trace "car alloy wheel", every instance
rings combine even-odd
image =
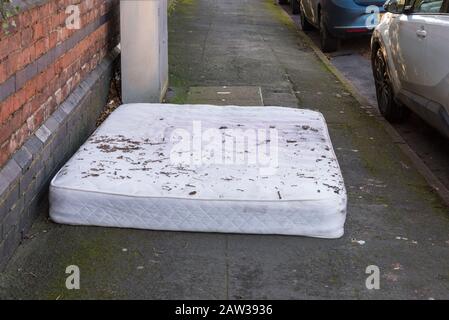
[[[378,100],[379,108],[382,114],[386,114],[391,97],[391,90],[388,72],[387,71],[385,60],[382,53],[380,49],[379,49],[376,54],[374,66],[375,75],[376,91],[377,96]]]
[[[379,110],[382,115],[390,122],[398,122],[403,120],[407,115],[407,109],[404,107],[396,103],[394,98],[394,94],[391,82],[387,63],[385,59],[381,48],[379,48],[376,53],[374,58],[373,65],[375,84]]]

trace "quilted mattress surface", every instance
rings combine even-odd
[[[323,116],[316,111],[277,107],[252,107],[154,104],[127,104],[116,109],[57,174],[50,184],[50,217],[57,223],[161,230],[298,235],[328,238],[337,238],[343,235],[347,204],[347,197],[342,175]]]

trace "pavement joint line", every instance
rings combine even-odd
[[[297,91],[291,78],[288,72],[283,63],[282,59],[279,58],[275,51],[271,46],[270,49],[273,55],[277,60],[279,64],[279,66],[283,69],[286,80],[288,83],[289,91],[288,93],[292,95],[296,99],[296,103],[298,106],[298,97],[295,92]],[[267,42],[267,41],[263,35],[261,35],[262,40],[263,42]],[[260,92],[262,101],[262,105],[264,105],[263,97],[262,95],[262,91]],[[286,12],[281,8],[284,14]]]
[[[432,189],[437,193],[445,205],[449,207],[449,190],[431,170],[409,145],[400,135],[392,125],[379,115],[373,118],[379,122],[393,141],[409,159],[417,170],[424,178]],[[330,61],[326,56],[315,44],[305,32],[298,28],[292,18],[283,8],[278,5],[279,8],[284,16],[294,25],[296,30],[306,45],[310,46],[316,55],[321,61],[347,89],[349,91],[359,104],[372,107],[378,112],[378,108],[372,105],[365,97],[361,95],[355,87]]]
[[[259,89],[258,89],[261,101],[261,105],[263,106],[265,105],[262,92],[262,89],[259,85]]]

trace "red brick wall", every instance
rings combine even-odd
[[[119,0],[49,0],[42,5],[22,10],[14,19],[18,25],[8,33],[0,31],[0,93],[3,88],[3,100],[0,94],[0,169],[10,157],[24,142],[52,113],[55,109],[102,59],[118,42],[119,20]],[[65,13],[67,5],[79,5],[81,28],[77,30],[68,29],[65,25],[65,20],[69,15]]]

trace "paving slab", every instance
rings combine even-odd
[[[225,105],[254,106],[263,106],[262,92],[260,87],[256,86],[220,86],[218,87],[213,86],[209,87],[190,87],[188,94],[187,103],[192,104],[196,104]]]

